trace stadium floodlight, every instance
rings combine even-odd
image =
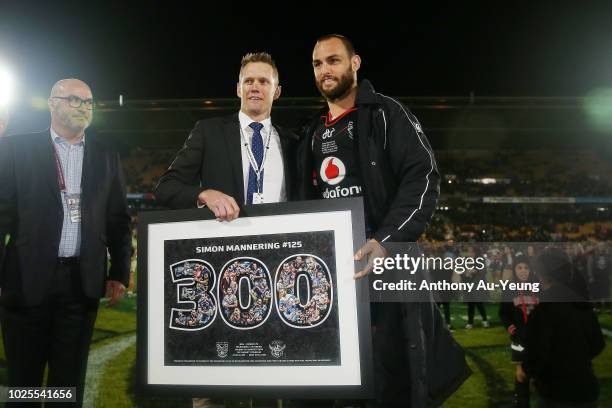
[[[0,65],[0,108],[8,106],[12,101],[15,84],[13,77],[8,69]]]
[[[592,127],[599,131],[608,132],[612,131],[612,88],[601,87],[591,91],[584,99],[584,104],[583,108],[586,114],[587,120]]]

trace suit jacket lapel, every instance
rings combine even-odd
[[[96,159],[95,143],[91,138],[85,141],[84,148],[84,152],[82,168],[81,187],[81,209],[85,208],[95,188],[95,177],[97,173],[94,166],[100,161]]]
[[[59,185],[57,174],[57,169],[54,148],[52,143],[50,131],[42,133],[36,148],[36,162],[32,165],[39,167],[40,173],[44,184],[48,186],[52,195],[59,206],[62,206],[60,194]]]
[[[225,127],[223,130],[223,136],[225,140],[235,188],[235,197],[234,197],[239,205],[243,205],[245,201],[244,194],[244,186],[243,169],[241,147],[240,124],[237,112],[225,123]],[[225,158],[218,158],[218,160],[225,160]]]

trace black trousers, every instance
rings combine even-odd
[[[1,306],[0,311],[0,320],[5,352],[8,376],[8,386],[13,387],[41,387],[45,366],[48,365],[47,387],[76,387],[77,403],[53,403],[53,407],[68,406],[77,407],[82,405],[89,346],[98,309],[98,301],[84,296],[82,291],[78,263],[58,263],[53,282],[49,287],[45,303],[32,307],[21,307]],[[41,406],[37,403],[10,403],[6,406]]]
[[[438,305],[440,309],[443,309],[445,322],[448,326],[452,324],[451,319],[451,315],[450,302],[437,302]]]
[[[375,304],[378,308],[378,320],[373,330],[373,348],[376,400],[368,402],[367,407],[386,408],[402,407],[406,408],[411,406],[411,392],[410,367],[408,366],[409,356],[407,355],[405,334],[402,329],[402,303],[393,302]]]
[[[475,312],[475,308],[477,308],[481,316],[483,321],[487,320],[486,310],[483,303],[481,302],[469,302],[468,305],[468,324],[473,324],[474,320]]]

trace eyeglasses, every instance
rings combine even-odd
[[[85,105],[86,109],[92,110],[94,107],[95,103],[93,99],[88,99],[84,100],[77,96],[71,95],[66,97],[60,96],[52,96],[51,98],[67,100],[70,106],[74,108],[79,108],[83,105]]]

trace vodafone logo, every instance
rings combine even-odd
[[[321,166],[320,173],[321,179],[325,182],[330,185],[335,185],[341,182],[345,178],[346,174],[346,169],[344,164],[338,157],[331,156],[324,159]]]

